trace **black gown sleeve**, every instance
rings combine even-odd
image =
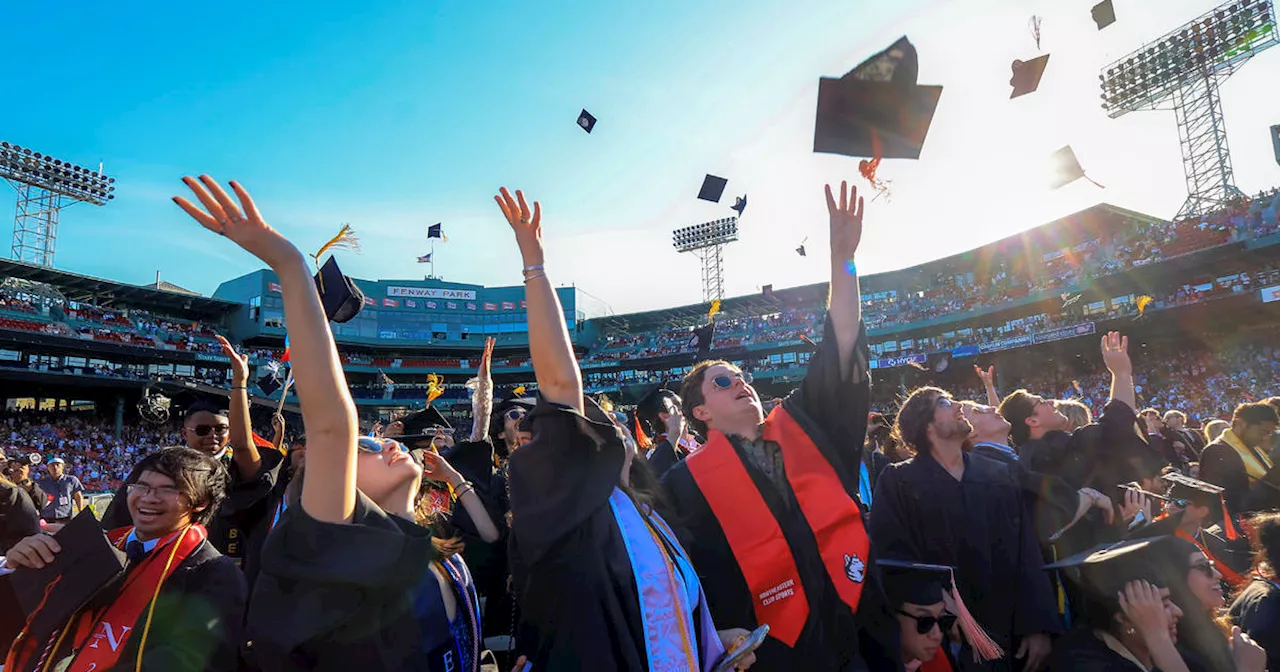
[[[243,618],[247,597],[247,587],[242,573],[230,558],[218,556],[181,576],[181,590],[159,596],[141,660],[141,669],[147,672],[218,672],[236,669],[238,654],[243,638]],[[111,672],[132,672],[135,668],[135,660],[113,667]]]
[[[1223,495],[1229,511],[1234,515],[1238,515],[1244,511],[1244,500],[1249,488],[1248,476],[1242,461],[1232,448],[1223,442],[1216,442],[1206,447],[1201,456],[1200,467],[1200,479],[1217,485],[1225,489]]]
[[[1235,624],[1267,651],[1267,669],[1280,669],[1280,590],[1260,582],[1254,582],[1236,601],[1231,607],[1231,613]]]
[[[656,477],[660,478],[678,461],[675,449],[669,440],[664,439],[655,446],[652,456],[647,461],[650,470]]]
[[[541,400],[528,417],[534,440],[511,454],[508,474],[513,534],[518,543],[523,562],[530,566],[538,563],[560,539],[582,526],[592,514],[607,505],[608,499],[620,481],[625,449],[614,426],[593,422],[573,409]]]
[[[865,325],[861,325],[854,347],[849,378],[842,378],[839,363],[839,352],[832,322],[828,319],[825,324],[823,341],[809,363],[805,377],[799,389],[784,401],[785,408],[794,416],[829,461],[848,474],[858,474],[870,407],[869,351]]]
[[[15,544],[22,539],[40,532],[39,513],[28,494],[20,488],[11,484],[0,483],[0,555],[4,554]]]

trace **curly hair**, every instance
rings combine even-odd
[[[898,413],[893,431],[892,438],[913,451],[928,453],[931,449],[927,432],[934,419],[934,413],[940,398],[951,396],[939,387],[919,387],[912,391],[903,402]]]

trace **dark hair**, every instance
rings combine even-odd
[[[664,401],[670,399],[678,409],[682,407],[682,399],[676,392],[666,389],[659,389],[647,395],[639,401],[635,410],[635,416],[642,429],[651,437],[666,430],[660,414],[666,411]]]
[[[1178,537],[1166,537],[1160,541],[1159,564],[1164,574],[1165,585],[1170,591],[1170,598],[1183,612],[1177,626],[1179,647],[1189,652],[1190,657],[1206,669],[1217,670],[1235,669],[1227,638],[1215,623],[1214,614],[1207,611],[1190,589],[1187,578],[1192,569],[1189,559],[1192,553],[1200,553],[1201,549],[1194,543]]]
[[[1280,415],[1274,407],[1265,402],[1253,402],[1249,403],[1243,403],[1236,407],[1233,416],[1233,422],[1240,421],[1247,425],[1255,425],[1267,423],[1273,423],[1280,424]]]
[[[1035,397],[1025,389],[1018,389],[1005,397],[1001,402],[998,408],[998,412],[1005,420],[1011,424],[1010,437],[1015,446],[1025,443],[1030,440],[1030,429],[1026,422],[1034,413],[1037,404]]]
[[[1249,538],[1254,551],[1253,572],[1261,576],[1274,580],[1280,576],[1275,564],[1280,561],[1280,512],[1274,512],[1258,513],[1248,519],[1245,529],[1249,531]]]
[[[1271,406],[1280,412],[1280,396],[1274,396],[1266,398],[1262,402]]]
[[[203,510],[192,514],[192,521],[206,526],[211,523],[226,495],[230,479],[228,472],[220,462],[198,451],[185,447],[173,447],[159,450],[144,457],[134,469],[135,477],[127,483],[137,483],[143,471],[151,471],[172,479],[180,492],[188,497],[193,508],[203,506]]]
[[[705,439],[708,432],[708,428],[705,422],[695,417],[693,409],[705,403],[705,398],[702,392],[702,386],[706,376],[706,372],[713,366],[722,365],[737,369],[730,363],[723,360],[705,360],[696,364],[693,368],[685,377],[682,382],[679,394],[681,401],[681,409],[686,420],[695,431]]]
[[[187,407],[183,414],[183,420],[184,424],[198,413],[207,412],[216,416],[226,416],[227,412],[212,405],[201,402]]]
[[[931,452],[931,447],[927,434],[928,427],[932,423],[939,398],[947,395],[946,391],[939,388],[926,386],[913,390],[903,402],[898,413],[893,433],[893,438],[916,452]]]

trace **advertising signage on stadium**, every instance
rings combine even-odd
[[[1264,303],[1280,301],[1280,285],[1260,289],[1261,299]]]
[[[1043,343],[1071,338],[1078,336],[1093,334],[1095,333],[1095,324],[1091,322],[1034,333],[1034,343]]]
[[[978,346],[981,353],[986,353],[1010,349],[1027,346],[1033,344],[1033,337],[1030,335],[1021,336],[983,343]]]
[[[870,362],[870,368],[875,369],[891,368],[915,364],[924,364],[927,360],[927,356],[922,354],[876,359]]]
[[[404,297],[438,299],[448,299],[475,300],[477,295],[475,290],[459,290],[436,288],[408,287],[392,286],[387,288],[386,295],[390,297]]]

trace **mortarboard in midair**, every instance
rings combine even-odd
[[[1097,30],[1102,30],[1116,21],[1116,16],[1112,0],[1104,0],[1093,7],[1091,11],[1092,17],[1097,26]]]
[[[597,119],[584,108],[581,112],[577,120],[577,125],[590,135],[596,123]]]
[[[365,298],[363,293],[355,283],[341,272],[333,255],[321,266],[315,277],[316,286],[327,318],[332,322],[345,323],[354,318],[364,306]],[[328,251],[339,249],[359,250],[359,242],[350,224],[344,224],[338,234],[325,243],[312,257],[319,266],[319,260]]]
[[[258,379],[257,384],[264,394],[269,396],[282,387],[278,379],[274,374],[269,373]]]
[[[769,284],[762,287],[762,296],[764,300],[769,301],[774,301],[776,298],[774,291],[773,285]]]
[[[727,184],[727,179],[708,174],[705,177],[697,198],[702,200],[719,203]]]
[[[1050,159],[1050,189],[1057,189],[1067,185],[1079,179],[1083,178],[1101,189],[1105,187],[1088,177],[1070,146],[1066,146],[1053,153]]]
[[[705,357],[711,351],[714,332],[714,322],[709,322],[706,324],[698,327],[693,330],[688,344],[690,348],[695,349],[699,358]]]
[[[735,205],[730,208],[737,212],[739,216],[742,216],[747,206],[747,196],[745,195],[736,198]]]
[[[942,86],[921,86],[916,83],[918,66],[916,50],[905,36],[887,49],[860,64],[841,78],[820,78],[813,151],[877,160],[883,158],[918,159],[942,90]]]
[[[1036,91],[1039,85],[1051,55],[1045,54],[1027,61],[1015,60],[1011,64],[1012,74],[1010,85],[1013,89],[1009,98],[1013,99]]]

